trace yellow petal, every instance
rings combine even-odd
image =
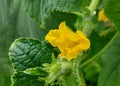
[[[78,44],[81,49],[86,50],[90,47],[90,40],[86,38],[86,37],[81,31],[77,31],[77,33],[80,39]]]
[[[109,20],[104,14],[104,9],[103,9],[99,11],[98,16],[98,20],[101,21],[108,22]]]
[[[79,52],[74,51],[74,49],[70,49],[70,47],[67,51],[66,55],[66,59],[69,61],[74,58],[76,58],[79,53]]]
[[[60,35],[58,30],[50,30],[48,34],[46,35],[45,40],[48,40],[51,44],[52,45],[56,47],[59,43],[60,42],[59,38],[59,34]]]
[[[78,41],[77,35],[71,30],[66,26],[65,22],[62,22],[59,26],[59,30],[61,35],[60,36],[62,37],[60,38],[65,40],[66,38],[69,39],[69,40],[75,42],[73,41]]]
[[[79,53],[84,50],[86,50],[90,47],[90,43],[89,39],[86,38],[85,34],[84,34],[80,31],[78,31],[75,33],[68,28],[65,24],[65,22],[63,22],[59,25],[59,29],[57,30],[50,30],[50,32],[46,35],[45,39],[49,41],[52,46],[58,47],[61,52],[59,55],[60,58],[64,56],[65,56],[68,61],[69,61],[74,58],[76,58]]]

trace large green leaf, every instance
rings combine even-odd
[[[107,4],[105,8],[105,13],[108,18],[112,21],[119,27],[120,25],[120,15],[119,17],[120,13],[120,1],[118,0],[107,0]]]
[[[54,50],[52,46],[48,43],[45,41],[40,41],[36,39],[29,38],[25,38],[21,37],[21,38],[15,40],[12,44],[9,50],[9,56],[10,58],[15,71],[18,72],[14,74],[12,78],[12,85],[15,86],[21,86],[21,82],[22,84],[22,86],[40,86],[45,83],[43,82],[38,80],[39,77],[47,76],[45,75],[47,74],[43,72],[41,68],[43,63],[47,63],[51,62],[51,56],[54,51],[52,50]],[[38,73],[34,73],[36,72],[33,70],[39,71]],[[31,73],[33,74],[28,74],[28,73],[32,72]],[[32,68],[32,69],[30,72],[30,68]]]
[[[17,18],[17,26],[14,28],[13,27],[13,31],[15,29],[17,32],[16,34],[19,35],[16,37],[29,37],[40,38],[38,39],[43,40],[46,33],[46,30],[44,30],[40,29],[38,25],[37,25],[35,21],[32,20],[34,19],[31,19],[27,14],[26,16],[25,10],[24,12],[22,8],[21,7]]]
[[[31,68],[39,66],[39,67],[42,66],[43,63],[47,63],[51,62],[51,55],[53,51],[52,46],[46,42],[44,41],[41,42],[41,41],[35,39],[25,38],[18,38],[20,39],[16,39],[12,44],[9,50],[9,55],[12,62],[13,66],[16,71],[23,71],[28,68]]]
[[[120,51],[119,53],[120,49],[120,32],[117,32],[112,41],[110,42],[113,42],[109,45],[108,46],[102,55],[103,67],[102,72],[101,72],[99,77],[98,86],[120,86]]]
[[[47,19],[47,18],[51,18],[51,15],[57,12],[68,13],[75,13],[75,12],[79,13],[84,11],[81,9],[84,5],[84,7],[88,5],[89,1],[87,0],[24,0],[22,1],[23,3],[23,8],[25,8],[26,12],[37,21],[41,28],[46,28],[45,26]],[[48,24],[52,21],[53,21],[55,20],[60,22],[60,20],[56,18],[60,18],[59,15],[58,17],[51,20]],[[71,18],[68,19],[71,20]]]

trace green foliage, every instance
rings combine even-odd
[[[113,22],[119,27],[120,25],[120,21],[119,23],[120,19],[120,15],[119,17],[120,11],[119,7],[120,9],[120,1],[118,0],[107,0],[107,5],[105,7],[105,11],[106,17],[107,15],[109,19]],[[118,27],[118,29],[119,29],[119,28]]]
[[[120,39],[120,33],[119,32],[117,33],[116,34],[113,40],[111,40],[112,43],[108,45],[108,46],[104,52],[103,51],[102,57],[103,65],[103,69],[101,73],[100,74],[99,79],[98,86],[120,86],[120,81],[119,83],[120,77],[120,61],[119,63],[120,59],[120,53],[119,52],[120,42],[119,37]]]
[[[13,73],[13,70],[8,57],[8,52],[10,45],[13,41],[15,39],[22,36],[23,37],[31,37],[40,38],[42,41],[44,38],[44,36],[46,31],[40,30],[36,23],[29,17],[26,14],[21,7],[21,3],[19,1],[7,0],[0,0],[0,65],[1,63],[0,70],[0,86],[10,86],[11,82],[10,78],[12,73]]]
[[[38,81],[38,76],[26,74],[22,72],[20,72],[18,73],[13,75],[12,77],[13,81],[12,86],[22,86],[20,85],[25,86],[44,86],[44,82],[42,82]]]
[[[103,67],[102,71],[101,72],[99,77],[98,86],[120,86],[120,81],[119,83],[120,77],[120,64],[119,62],[120,58],[119,51],[120,43],[119,45],[120,39],[119,41],[120,35],[119,31],[118,31],[110,42],[105,49],[101,56],[102,57]],[[118,28],[119,30],[120,22],[119,24],[120,19],[119,14],[120,16],[120,11],[119,6],[120,8],[120,2],[118,0],[110,1],[112,0],[107,0],[107,4],[105,8],[105,13],[107,17],[108,15],[108,17]]]
[[[16,20],[17,16],[14,16],[13,18],[14,13],[11,13],[17,9],[19,10],[18,7],[15,9],[10,9],[11,7],[11,3],[6,0],[0,0],[0,65],[1,63],[0,70],[0,86],[10,86],[11,80],[10,82],[10,77],[12,73],[12,68],[10,64],[10,62],[8,56],[8,51],[9,47],[12,42],[12,41],[15,37],[17,35],[15,30],[11,28],[16,28],[16,23],[14,20]],[[15,25],[13,25],[14,23]],[[15,5],[14,6],[15,8]]]
[[[56,14],[57,13],[55,12],[70,13],[77,12],[79,13],[83,11],[81,8],[87,6],[89,2],[87,1],[89,0],[83,0],[85,1],[81,0],[24,0],[23,2],[22,0],[23,6],[24,9],[25,7],[25,10],[31,17],[35,19],[35,21],[37,21],[41,28],[49,28],[44,25],[46,25],[50,23],[51,22],[46,22],[47,20],[47,18],[51,18],[52,14],[53,14],[55,13],[56,16],[60,14]],[[59,16],[57,20],[57,18],[51,19],[51,21],[57,21],[58,23],[61,22],[59,19]],[[66,21],[64,20],[66,19],[62,20],[63,21]]]
[[[37,71],[38,69],[35,68],[34,67],[42,67],[42,64],[45,63],[50,63],[51,61],[51,56],[53,51],[53,47],[45,41],[42,41],[42,42],[38,40],[34,39],[26,38],[20,38],[16,40],[15,40],[11,46],[9,51],[9,55],[12,62],[12,64],[14,68],[14,70],[18,73],[14,75],[13,76],[13,86],[17,86],[20,85],[21,81],[23,86],[28,86],[34,84],[33,85],[33,86],[37,84],[38,83],[39,85],[38,76],[34,77],[35,76],[34,73],[33,71],[36,69]],[[32,73],[34,76],[30,76],[26,77],[27,75],[21,72],[25,71],[23,72],[28,73],[30,73],[29,71],[30,69],[28,68],[33,68],[31,71],[31,75]],[[39,70],[38,72],[43,72],[42,69],[39,69]],[[28,80],[32,81],[26,84],[26,81],[30,81]],[[46,75],[41,75],[40,73],[40,76],[44,76]],[[33,83],[35,79],[35,83],[33,84]],[[24,81],[23,83],[22,81],[23,81]],[[32,78],[33,77],[35,78]]]
[[[12,68],[7,57],[2,58],[1,56],[0,58],[0,65],[1,63],[0,68],[0,86],[10,86],[11,80],[10,82],[10,77],[12,73]]]
[[[120,42],[120,35],[119,30],[120,22],[120,0],[99,0],[98,6],[89,7],[90,2],[95,0],[0,0],[0,64],[4,64],[0,68],[0,86],[10,86],[10,76],[13,71],[10,64],[7,53],[9,46],[10,48],[9,55],[14,69],[14,73],[12,76],[12,86],[44,86],[45,84],[44,80],[48,79],[48,81],[54,78],[53,81],[57,82],[57,79],[62,80],[69,86],[75,86],[79,83],[75,81],[78,80],[81,82],[77,77],[76,70],[69,75],[62,77],[60,77],[61,73],[61,68],[66,65],[59,65],[55,67],[55,64],[51,64],[51,56],[53,52],[56,58],[59,51],[55,48],[53,48],[50,44],[45,41],[43,41],[46,34],[50,29],[58,28],[58,26],[62,21],[66,21],[67,25],[74,31],[77,29],[82,30],[90,39],[91,43],[91,47],[85,59],[82,59],[82,63],[80,65],[80,69],[84,74],[85,78],[87,81],[87,86],[95,86],[98,84],[98,86],[120,86],[120,62],[119,64],[120,58],[119,52]],[[102,22],[98,22],[97,18],[98,16],[90,13],[91,10],[94,11],[96,7],[97,11],[103,7],[105,7],[105,15],[109,18],[111,22],[107,23]],[[48,68],[52,68],[55,70],[50,70],[50,72],[43,70],[44,68],[43,63],[49,63]],[[73,68],[77,68],[74,66],[74,61],[71,62]],[[16,38],[21,37],[23,38],[16,39]],[[12,43],[12,42],[15,38],[16,40]],[[55,58],[58,62],[59,64],[59,60]],[[30,38],[24,38],[26,37],[32,37]],[[11,42],[12,46],[10,47]],[[58,70],[55,69],[58,68]],[[98,79],[98,83],[97,82]]]
[[[111,32],[104,33],[104,32],[109,30],[111,28],[105,27],[103,22],[98,22],[100,23],[94,24],[95,26],[90,35],[89,38],[91,42],[91,47],[89,51],[87,56],[86,57],[83,61],[83,65],[85,61],[91,58],[96,58],[96,61],[95,59],[91,61],[90,60],[90,64],[85,66],[85,67],[82,68],[85,74],[84,74],[86,81],[89,85],[90,86],[95,86],[97,85],[97,81],[98,77],[99,74],[102,69],[101,63],[103,62],[101,61],[100,57],[102,53],[100,52],[103,52],[105,47],[107,47],[107,45],[111,40],[111,39],[114,35],[115,34],[115,30],[113,31],[110,30]],[[113,27],[112,29],[114,29]]]
[[[51,62],[51,55],[52,51],[53,51],[51,46],[48,43],[44,42],[40,42],[39,40],[23,38],[20,38],[18,39],[14,42],[13,43],[10,48],[9,51],[9,55],[14,67],[15,70],[16,68],[16,71],[24,71],[25,69],[39,66],[42,66],[42,64],[47,62],[47,63]]]

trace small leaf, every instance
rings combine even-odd
[[[29,68],[38,67],[40,67],[43,63],[47,63],[51,62],[51,55],[53,50],[51,49],[53,49],[52,46],[50,46],[47,42],[43,41],[42,42],[38,40],[29,38],[18,38],[20,39],[16,39],[12,44],[9,50],[9,55],[12,62],[13,66],[16,71],[23,71]]]
[[[34,75],[41,76],[45,77],[44,76],[48,74],[44,71],[43,71],[42,67],[34,67],[36,68],[31,68],[27,69],[24,71],[23,72],[27,74]]]

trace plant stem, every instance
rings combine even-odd
[[[114,40],[114,39],[118,36],[119,32],[118,30],[110,41],[101,51],[91,58],[82,64],[80,65],[80,69],[81,68],[87,65],[88,64],[89,64],[95,60],[101,58],[101,56],[100,56],[109,46]]]
[[[97,6],[99,0],[92,0],[88,8],[91,12],[91,14],[93,14]]]
[[[81,71],[77,69],[76,72],[79,83],[80,86],[86,86],[86,85],[83,75]]]
[[[81,71],[79,71],[80,79],[81,77],[81,82],[80,86],[86,86],[85,80]]]
[[[84,14],[82,13],[76,12],[72,12],[72,13],[81,17],[84,17]]]
[[[82,72],[81,72],[79,67],[82,60],[84,56],[82,55],[78,55],[78,56],[76,60],[76,64],[77,62],[76,67],[76,72],[79,83],[80,86],[86,86],[86,85]]]

